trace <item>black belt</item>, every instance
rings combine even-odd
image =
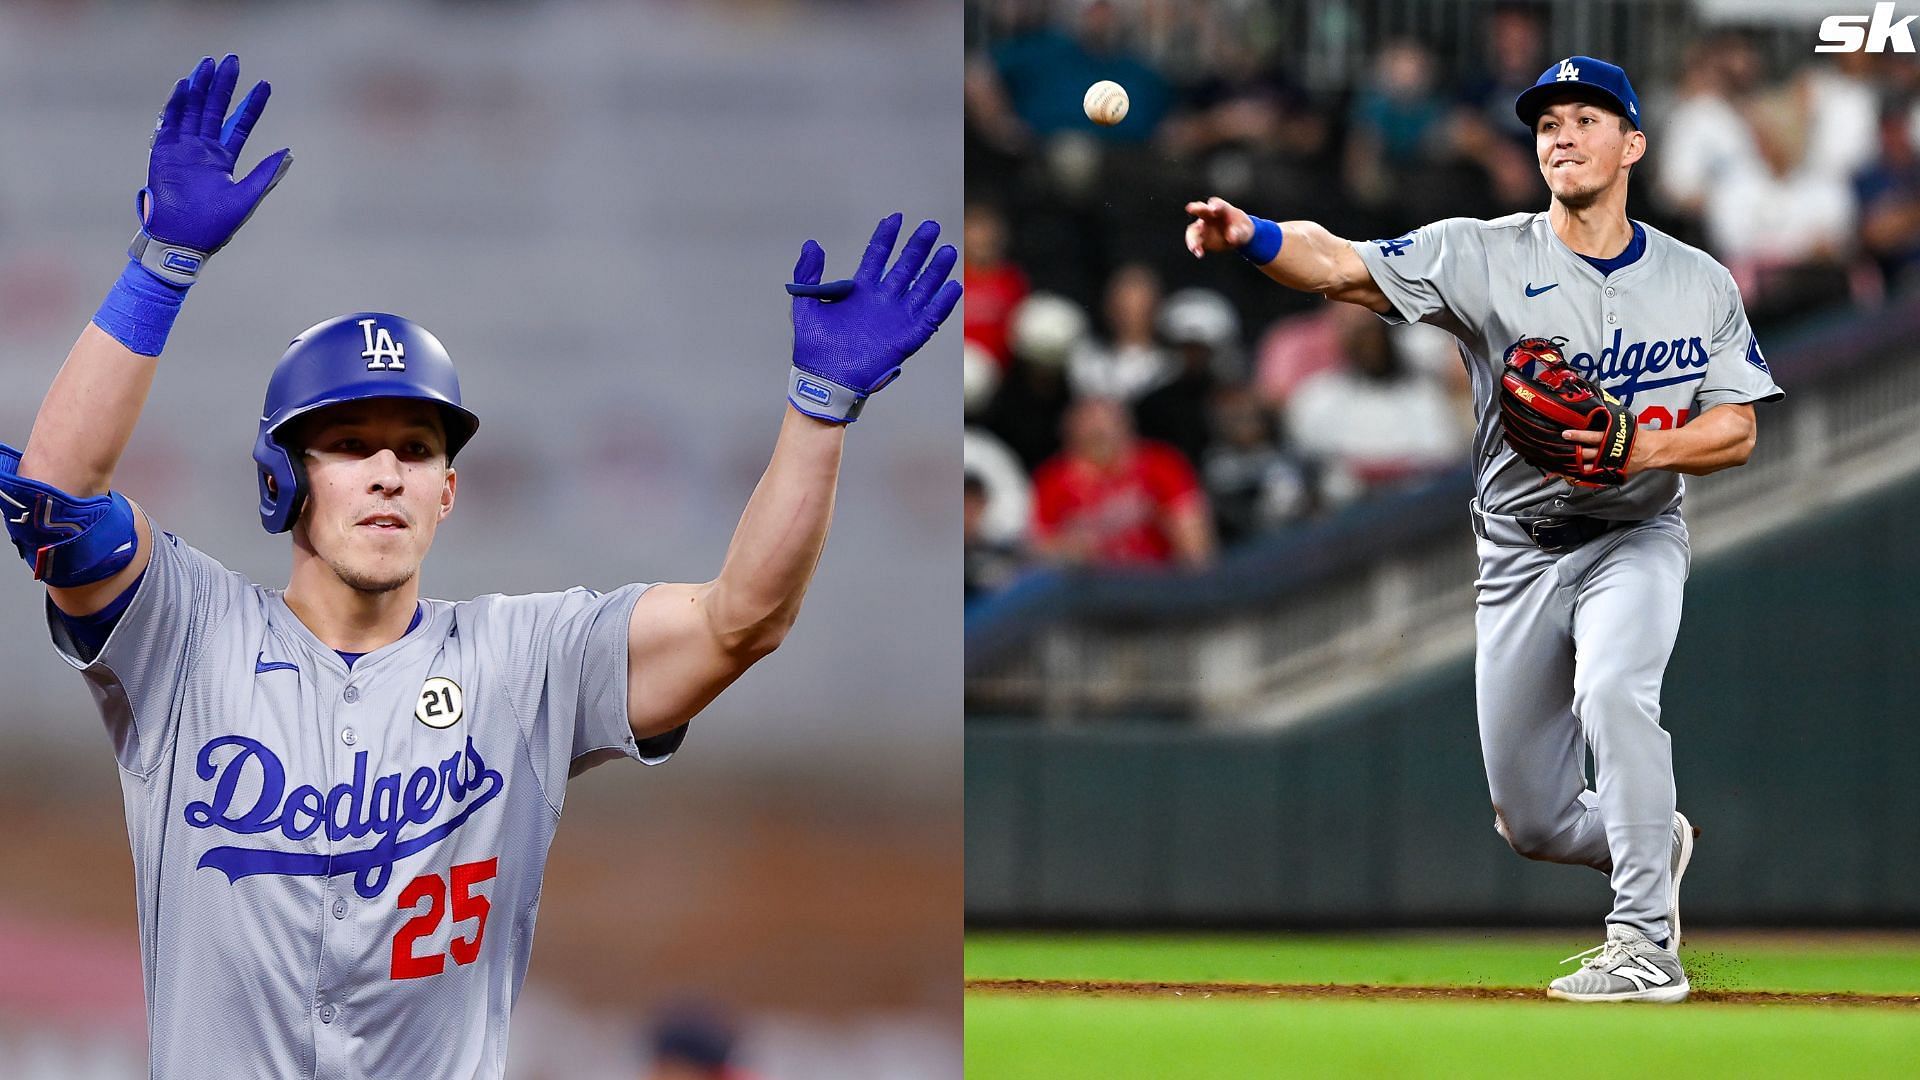
[[[1608,532],[1639,523],[1635,521],[1605,519],[1587,516],[1520,518],[1488,514],[1476,507],[1472,507],[1473,529],[1479,537],[1494,543],[1516,546],[1521,543],[1530,543],[1549,554],[1561,554],[1572,551]]]

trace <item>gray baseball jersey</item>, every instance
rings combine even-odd
[[[1671,860],[1676,849],[1675,791],[1669,735],[1661,725],[1660,689],[1680,623],[1691,549],[1679,509],[1685,486],[1678,473],[1650,469],[1613,488],[1579,487],[1546,475],[1512,453],[1501,438],[1496,398],[1499,369],[1509,344],[1531,335],[1559,339],[1569,363],[1627,404],[1642,427],[1672,429],[1718,405],[1780,397],[1728,272],[1705,254],[1644,225],[1645,246],[1638,258],[1605,274],[1563,244],[1543,211],[1488,221],[1449,218],[1399,238],[1353,245],[1392,306],[1389,322],[1420,320],[1446,328],[1461,342],[1476,405],[1476,499],[1486,529],[1478,543],[1476,695],[1480,734],[1497,829],[1517,851],[1531,858],[1590,866],[1609,874],[1615,898],[1608,922],[1634,926],[1656,942],[1667,940],[1676,903]],[[1529,544],[1514,518],[1574,515],[1634,522],[1560,555]],[[1585,761],[1590,748],[1595,762],[1594,785],[1587,784]]]
[[[1606,276],[1561,242],[1543,211],[1488,220],[1443,219],[1397,239],[1357,242],[1353,245],[1392,304],[1389,322],[1422,321],[1444,328],[1461,340],[1469,371],[1477,420],[1474,443],[1477,501],[1489,512],[1519,516],[1569,514],[1641,520],[1677,506],[1685,489],[1681,475],[1663,470],[1644,471],[1616,488],[1585,488],[1546,476],[1507,449],[1500,435],[1496,397],[1499,368],[1508,345],[1528,336],[1566,339],[1562,349],[1572,366],[1610,391],[1634,412],[1641,427],[1672,429],[1716,405],[1770,400],[1781,395],[1754,338],[1732,275],[1706,254],[1645,225],[1646,247],[1638,260]]]
[[[645,586],[422,603],[422,618],[403,638],[348,665],[293,615],[279,592],[258,587],[156,527],[152,559],[134,597],[97,656],[86,656],[51,610],[49,620],[60,653],[86,676],[117,750],[136,879],[153,1075],[160,1077],[498,1077],[504,1072],[509,1014],[527,969],[544,867],[570,775],[615,756],[642,757],[626,721],[628,619]]]

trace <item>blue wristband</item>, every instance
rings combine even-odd
[[[1263,266],[1272,261],[1281,250],[1284,238],[1280,226],[1273,221],[1252,215],[1254,230],[1252,238],[1238,250],[1244,258],[1258,266]]]
[[[160,356],[189,286],[177,286],[162,280],[137,262],[131,260],[106,297],[91,321],[136,354],[150,356]]]

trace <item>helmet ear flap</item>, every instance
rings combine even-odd
[[[254,458],[259,467],[260,513],[263,525],[270,533],[286,532],[292,527],[305,500],[306,478],[303,465],[298,456],[279,444],[269,432],[263,432],[256,443]]]

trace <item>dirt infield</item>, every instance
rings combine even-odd
[[[1355,984],[1281,984],[1142,982],[1085,980],[969,979],[965,984],[966,992],[1012,995],[1039,995],[1141,997],[1252,997],[1273,996],[1298,999],[1469,1000],[1547,1001],[1543,989],[1470,986],[1434,987]],[[1784,993],[1748,991],[1694,990],[1689,1002],[1718,1004],[1856,1006],[1920,1008],[1920,995]]]

